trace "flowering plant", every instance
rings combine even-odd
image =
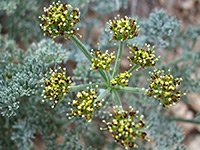
[[[125,41],[137,37],[140,30],[136,19],[126,16],[121,18],[119,15],[108,22],[109,29],[105,29],[112,35],[112,40],[119,41],[119,46],[116,57],[114,52],[109,53],[108,49],[104,54],[100,49],[100,43],[98,50],[94,50],[88,51],[81,41],[76,36],[77,32],[80,28],[76,28],[76,24],[80,21],[80,13],[78,8],[73,9],[71,5],[62,3],[60,2],[54,3],[48,8],[44,8],[45,14],[41,17],[41,28],[45,31],[45,35],[52,37],[53,39],[58,36],[63,36],[67,39],[71,39],[83,53],[91,63],[91,67],[90,70],[98,70],[103,80],[101,84],[92,84],[69,86],[72,81],[70,77],[65,77],[65,73],[60,69],[63,73],[57,73],[57,71],[51,74],[50,79],[44,79],[44,91],[46,94],[44,97],[51,100],[56,104],[61,101],[63,96],[70,91],[81,90],[87,87],[87,91],[77,92],[77,99],[70,102],[68,104],[73,106],[71,113],[67,113],[70,119],[71,119],[77,116],[81,117],[85,117],[87,121],[91,122],[94,110],[98,111],[106,106],[102,101],[106,102],[106,98],[109,94],[113,94],[113,100],[116,106],[114,108],[114,115],[110,114],[112,122],[103,121],[108,127],[100,129],[104,130],[108,130],[112,135],[116,141],[126,148],[138,147],[135,141],[139,138],[148,140],[147,135],[145,131],[146,127],[143,114],[137,121],[139,111],[134,111],[131,105],[129,112],[124,110],[121,103],[120,97],[118,93],[118,90],[135,92],[149,96],[159,100],[162,105],[166,108],[168,108],[176,103],[185,94],[181,94],[181,91],[177,91],[182,79],[177,78],[175,79],[171,74],[165,75],[163,71],[155,69],[155,73],[150,73],[151,77],[148,81],[150,82],[149,89],[134,87],[127,87],[129,80],[134,72],[135,71],[139,71],[140,68],[145,69],[152,66],[156,67],[156,62],[159,60],[160,56],[156,57],[155,45],[151,49],[149,44],[145,44],[141,49],[138,45],[128,45],[129,49],[131,49],[130,56],[127,57],[130,62],[131,68],[123,73],[119,73],[119,68],[122,52],[125,45]],[[105,89],[103,93],[99,94],[98,88]],[[95,85],[96,89],[91,88]]]

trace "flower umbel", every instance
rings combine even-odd
[[[178,101],[179,101],[181,96],[185,95],[185,92],[183,95],[179,89],[179,91],[177,90],[179,85],[180,85],[180,82],[184,80],[182,78],[178,78],[174,79],[175,78],[171,75],[170,74],[170,70],[168,70],[168,74],[164,74],[164,70],[157,70],[157,69],[153,71],[155,72],[149,72],[150,76],[151,74],[151,79],[148,79],[148,80],[150,83],[149,87],[150,87],[146,94],[151,97],[158,99],[163,106],[164,107],[168,108],[173,105]]]
[[[70,89],[70,86],[72,81],[71,77],[66,77],[65,72],[66,69],[64,67],[63,71],[60,66],[59,69],[60,70],[50,71],[50,75],[46,74],[46,76],[47,78],[43,80],[44,84],[44,85],[41,86],[44,87],[43,93],[42,96],[43,96],[45,100],[42,101],[45,101],[49,99],[54,101],[54,105],[53,104],[52,107],[53,109],[55,104],[56,104],[62,100],[65,94],[66,95]]]
[[[74,28],[75,25],[79,22],[80,22],[80,13],[78,8],[73,9],[73,8],[70,4],[62,3],[59,0],[57,3],[53,2],[54,3],[47,8],[44,7],[44,10],[45,14],[39,17],[41,20],[42,21],[40,25],[44,32],[45,31],[44,35],[51,36],[54,40],[57,36],[61,35],[65,37],[63,38],[70,38],[70,35],[75,35],[79,29],[80,28]]]
[[[133,46],[129,46],[129,48],[132,50],[128,53],[130,53],[130,58],[129,56],[127,57],[130,62],[130,66],[132,66],[132,64],[138,64],[143,68],[151,66],[155,66],[156,64],[156,60],[157,62],[160,57],[157,57],[156,59],[154,48],[155,48],[153,45],[152,49],[150,49],[150,45],[146,44],[141,48],[139,48],[139,44],[138,43],[135,47],[134,43]]]
[[[92,65],[90,69],[92,70],[95,69],[111,70],[112,70],[112,67],[110,67],[111,63],[116,59],[116,56],[114,56],[115,52],[113,52],[109,54],[107,49],[105,53],[101,53],[101,51],[99,50],[91,50],[91,54],[92,54],[94,58],[92,58]]]
[[[139,27],[136,22],[137,20],[133,18],[125,16],[124,18],[120,18],[120,15],[118,15],[118,19],[116,16],[113,21],[109,20],[109,22],[107,22],[109,25],[109,29],[106,29],[106,31],[111,31],[109,32],[113,35],[112,39],[119,41],[123,41],[134,38],[135,37],[138,35],[137,31],[140,31]]]
[[[116,78],[115,78],[110,81],[113,86],[115,85],[128,86],[128,80],[132,75],[132,73],[129,73],[126,71],[123,73],[118,74]]]
[[[130,148],[137,147],[137,146],[136,142],[141,140],[142,139],[148,140],[146,136],[147,136],[147,132],[142,131],[148,127],[145,126],[145,122],[143,120],[143,115],[142,115],[139,117],[138,115],[139,111],[135,111],[130,105],[129,109],[130,107],[129,113],[128,111],[124,111],[120,112],[115,106],[114,109],[114,115],[111,114],[112,119],[111,122],[107,122],[104,120],[102,121],[106,124],[106,128],[99,128],[102,130],[108,130],[112,135],[116,142],[118,142],[127,149]]]
[[[101,102],[105,100],[101,99],[103,100],[94,102],[97,98],[97,94],[98,86],[96,86],[96,89],[93,89],[88,87],[86,91],[78,92],[77,95],[78,100],[73,100],[73,102],[72,103],[68,102],[74,107],[72,110],[71,114],[67,114],[68,116],[70,115],[69,119],[73,118],[75,116],[85,117],[88,122],[91,122],[93,114],[94,114],[94,110],[99,108],[103,105],[102,104]]]

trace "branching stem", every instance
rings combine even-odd
[[[143,94],[146,93],[146,90],[142,88],[132,87],[124,87],[120,86],[116,86],[112,88],[115,90],[119,90],[125,92],[139,93]]]
[[[135,65],[131,68],[128,70],[129,75],[131,73],[138,68],[139,68],[139,67],[138,63],[137,65]]]
[[[109,94],[111,89],[109,88],[107,88],[102,94],[98,96],[94,103],[100,100],[101,100]]]
[[[74,43],[74,44],[78,46],[79,48],[91,63],[92,57],[91,55],[83,44],[76,36],[72,35],[71,38],[71,39]],[[98,70],[101,75],[105,81],[106,83],[107,81],[107,79],[104,71],[102,70]]]
[[[112,93],[113,99],[115,102],[115,103],[119,110],[120,111],[122,112],[123,110],[120,98],[116,90],[112,90]]]
[[[85,84],[73,86],[70,88],[70,91],[73,91],[82,90],[86,88],[91,86],[92,85],[94,88],[97,84],[98,86],[98,88],[105,89],[107,88],[107,85],[106,84],[92,83],[94,84]]]
[[[107,83],[110,87],[111,82],[110,84],[111,76],[110,78],[110,74],[106,69],[107,80],[108,82]]]
[[[122,51],[124,46],[124,42],[122,41],[121,40],[120,45],[118,51],[117,56],[114,67],[112,77],[113,79],[117,74],[119,69],[120,61],[122,55]]]

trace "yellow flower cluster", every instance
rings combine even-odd
[[[129,73],[126,71],[123,73],[118,74],[116,78],[115,78],[110,81],[113,86],[118,85],[124,86],[128,86],[128,80],[132,75],[132,73]]]
[[[148,80],[150,83],[149,87],[150,87],[146,94],[151,97],[158,99],[163,106],[164,107],[168,108],[173,105],[178,101],[179,101],[181,96],[185,95],[185,93],[183,94],[182,95],[180,89],[179,91],[177,90],[179,85],[180,85],[180,82],[184,80],[182,78],[178,78],[174,79],[175,78],[171,75],[170,74],[170,70],[168,70],[168,74],[164,74],[164,70],[157,70],[157,69],[153,71],[155,72],[149,72],[150,76],[151,74],[151,79],[148,79]]]
[[[100,101],[94,101],[98,98],[97,97],[96,93],[97,95],[98,86],[96,86],[96,89],[93,89],[88,87],[87,90],[87,91],[78,92],[77,95],[78,100],[73,100],[73,101],[71,104],[70,102],[68,103],[74,107],[74,108],[71,113],[66,115],[70,116],[72,116],[68,118],[70,119],[76,116],[85,117],[88,122],[91,122],[93,114],[94,114],[94,110],[100,108],[102,105],[102,101],[104,101],[104,99],[103,99]]]
[[[42,95],[44,98],[43,102],[49,99],[54,101],[54,105],[52,107],[63,99],[64,95],[66,95],[70,89],[70,84],[71,86],[72,81],[71,77],[66,77],[65,73],[66,69],[64,67],[63,71],[60,66],[59,69],[60,70],[55,70],[54,73],[51,69],[50,74],[51,75],[47,74],[46,75],[47,78],[42,80],[44,84],[40,86],[44,87],[43,93]]]
[[[111,70],[112,70],[112,67],[110,67],[111,63],[116,59],[116,56],[114,56],[115,52],[113,52],[109,54],[107,49],[106,52],[102,54],[100,50],[95,50],[97,51],[91,50],[91,54],[92,54],[94,58],[92,58],[92,65],[90,69],[91,70],[96,69]]]
[[[54,3],[47,8],[44,7],[44,10],[45,14],[39,17],[41,20],[41,25],[40,23],[41,28],[44,32],[45,31],[44,35],[51,36],[54,40],[57,36],[61,35],[65,37],[63,38],[70,38],[70,35],[75,35],[79,29],[80,28],[74,28],[75,25],[79,22],[80,22],[80,13],[78,8],[73,9],[73,7],[72,6],[68,4],[62,3],[59,0],[57,3],[53,2]]]
[[[150,49],[150,45],[146,44],[141,48],[139,48],[139,44],[138,43],[135,47],[134,43],[133,46],[129,46],[129,48],[132,50],[128,53],[130,53],[130,58],[129,56],[127,57],[130,62],[130,66],[132,66],[132,64],[138,64],[143,68],[151,66],[155,66],[156,64],[156,60],[157,62],[160,57],[160,56],[156,58],[154,48],[155,48],[153,45],[152,49]]]
[[[118,40],[123,41],[134,38],[135,37],[138,35],[137,31],[140,31],[139,27],[136,22],[137,20],[133,18],[125,16],[124,18],[120,18],[120,15],[118,15],[118,19],[116,16],[113,21],[109,20],[109,22],[107,22],[109,25],[109,29],[106,29],[106,31],[110,31],[113,37],[111,38],[118,41],[120,41]]]
[[[141,141],[139,140],[142,139],[148,140],[146,136],[147,136],[147,133],[143,131],[148,127],[145,126],[145,122],[143,120],[143,115],[142,115],[139,117],[138,115],[139,111],[134,111],[132,107],[130,105],[129,109],[130,107],[129,113],[128,111],[124,111],[120,112],[115,106],[114,109],[114,115],[111,115],[112,119],[111,122],[107,122],[104,120],[102,121],[106,124],[106,128],[99,128],[102,130],[108,130],[112,135],[116,142],[118,142],[127,149],[130,148],[137,147],[137,141]]]

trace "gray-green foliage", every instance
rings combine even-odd
[[[40,31],[39,22],[38,15],[39,17],[39,11],[38,11],[45,1],[43,0],[8,0],[4,1],[4,0],[0,2],[0,17],[5,18],[3,22],[2,21],[3,28],[4,30],[8,30],[10,32],[8,32],[10,37],[19,40],[17,41],[22,41],[23,46],[27,46],[30,41],[34,38],[35,38],[39,41],[41,39],[42,35]]]
[[[7,14],[15,13],[14,12],[17,8],[17,6],[20,2],[20,0],[12,0],[14,1],[6,0],[2,1],[4,0],[0,1],[0,10],[6,11]]]
[[[140,23],[141,30],[143,34],[143,36],[142,38],[146,39],[146,42],[151,43],[155,43],[156,46],[163,47],[169,47],[170,43],[171,45],[177,37],[178,30],[180,29],[180,23],[175,17],[171,17],[163,10],[159,10],[155,9],[149,16],[149,19]]]
[[[27,57],[31,57],[34,56],[36,58],[42,63],[46,65],[60,64],[63,60],[67,60],[70,53],[66,50],[62,44],[58,44],[53,41],[49,39],[47,40],[43,40],[38,43],[33,43],[27,51],[26,53]]]
[[[95,71],[94,70],[90,70],[90,65],[87,63],[85,63],[81,62],[83,63],[78,63],[76,69],[73,70],[74,75],[73,77],[73,81],[74,79],[77,83],[81,84],[80,83],[86,84],[90,82],[95,83],[101,83],[101,78],[99,74]]]
[[[0,131],[1,129],[0,140],[0,149],[8,149],[13,150],[17,149],[22,150],[26,150],[33,149],[35,144],[34,141],[35,138],[42,137],[42,142],[47,144],[44,146],[49,150],[53,150],[58,149],[62,150],[67,149],[86,149],[88,150],[96,148],[88,146],[90,144],[80,144],[81,136],[80,138],[80,133],[84,134],[87,128],[88,135],[85,137],[90,136],[90,140],[96,132],[88,130],[88,125],[82,120],[68,120],[65,114],[71,110],[67,103],[70,101],[68,96],[52,110],[50,107],[50,103],[42,103],[41,90],[41,80],[44,76],[44,74],[50,66],[59,64],[68,60],[69,56],[73,56],[74,48],[71,49],[71,54],[60,44],[58,44],[50,40],[40,40],[41,34],[39,27],[39,23],[37,19],[38,15],[38,9],[43,5],[44,1],[22,1],[2,1],[0,4],[2,10],[0,15],[5,17],[2,28],[9,31],[7,35],[0,35],[0,70],[0,102],[1,116],[0,120],[1,124]],[[89,69],[86,65],[86,69],[82,69],[82,79],[84,79],[83,83],[87,83],[90,79],[94,82],[99,82],[99,76],[96,72],[92,71],[88,74]],[[33,36],[38,41],[30,45],[28,49],[24,51],[16,44],[15,40],[11,40],[10,38],[16,38],[24,42],[21,44],[27,47],[28,41],[32,40]],[[70,122],[76,126],[76,130],[75,131],[67,127],[66,124],[70,124]],[[59,136],[63,136],[63,143],[57,143],[56,141]],[[75,71],[75,75],[79,75],[81,72]],[[76,60],[80,60],[80,55],[78,55]],[[97,135],[96,141],[101,138]],[[86,5],[84,0],[82,5]]]
[[[23,52],[20,48],[19,50],[13,40],[9,40],[7,36],[6,36],[1,39],[1,45],[2,49],[1,54],[1,78],[2,79],[0,86],[1,86],[0,93],[0,107],[2,111],[1,113],[2,115],[11,116],[16,115],[16,112],[19,107],[20,100],[19,99],[25,96],[29,96],[33,95],[38,94],[38,89],[40,89],[41,81],[44,75],[43,74],[44,71],[47,70],[47,67],[52,64],[56,64],[60,63],[64,60],[68,59],[68,52],[63,48],[61,44],[56,44],[50,40],[44,40],[36,44],[32,44],[28,51],[27,49],[27,54],[25,58],[23,56]]]

